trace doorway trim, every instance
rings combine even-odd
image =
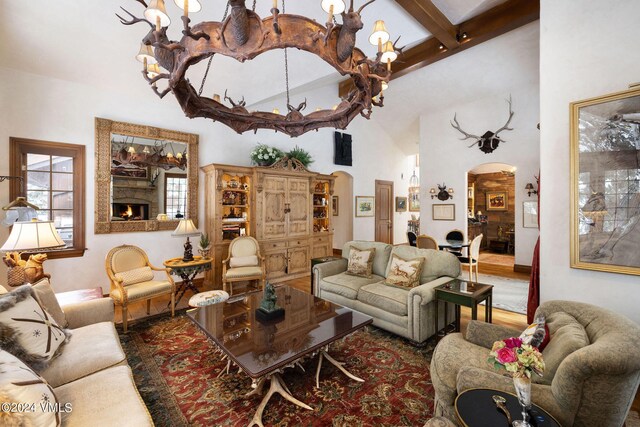
[[[381,240],[378,231],[378,223],[381,219],[381,212],[382,206],[377,196],[378,194],[379,187],[384,186],[391,186],[391,193],[389,199],[389,204],[390,240],[389,244],[393,244],[394,232],[394,181],[375,180],[375,193],[376,198],[375,205],[375,221],[374,223],[375,241],[380,242]]]

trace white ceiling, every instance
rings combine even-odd
[[[146,84],[140,75],[142,65],[134,59],[141,39],[149,31],[146,24],[123,26],[115,16],[121,5],[137,16],[142,16],[143,6],[134,0],[83,1],[71,0],[60,0],[53,2],[43,0],[13,1],[0,1],[0,14],[3,24],[0,28],[0,65],[28,72],[89,85],[99,85],[110,90],[124,92],[135,80],[143,88]],[[284,52],[271,51],[243,64],[229,58],[215,57],[204,91],[204,95],[223,94],[226,88],[233,99],[240,99],[244,95],[249,105],[283,98],[285,90],[284,67]],[[365,8],[362,14],[365,27],[359,34],[358,47],[371,57],[375,54],[375,47],[369,44],[367,38],[375,19],[384,19],[393,39],[402,34],[400,45],[414,45],[430,36],[429,32],[392,0],[378,0]],[[335,70],[318,58],[305,52],[289,49],[290,86],[293,92],[338,82],[342,79]],[[507,0],[432,0],[454,24],[470,18]],[[286,13],[304,15],[323,22],[327,19],[320,6],[320,0],[286,1]],[[409,108],[402,111],[402,104],[394,102],[394,115],[403,115],[401,123],[396,124],[398,131],[417,143],[418,113]],[[203,1],[202,12],[191,15],[193,22],[221,19],[224,12],[224,1]],[[169,36],[174,39],[181,37],[180,11],[171,0],[166,0],[167,10],[173,21],[169,29]],[[188,75],[194,87],[199,88],[206,65],[204,61],[190,68]],[[258,0],[256,11],[260,16],[268,16],[272,0]],[[409,147],[408,152],[417,152],[417,145]],[[363,4],[362,0],[354,2],[356,8]]]

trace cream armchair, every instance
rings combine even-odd
[[[166,295],[171,295],[171,316],[174,317],[175,307],[175,283],[171,277],[169,269],[154,267],[150,262],[147,255],[141,248],[130,245],[122,245],[111,250],[107,255],[105,262],[106,271],[111,283],[110,295],[116,305],[122,306],[123,331],[127,332],[128,303],[135,301],[146,299],[147,303],[147,314],[150,314],[150,300],[155,297]],[[155,280],[154,271],[163,271],[166,275],[166,280]]]
[[[234,282],[253,280],[258,280],[260,288],[264,289],[266,274],[264,262],[264,258],[260,253],[260,249],[257,240],[249,236],[242,236],[234,239],[230,244],[228,257],[222,261],[223,267],[222,277],[223,281],[223,289],[232,296],[232,286]]]

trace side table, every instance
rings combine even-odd
[[[178,296],[175,302],[176,307],[188,288],[192,290],[196,295],[199,291],[192,281],[196,275],[203,272],[211,269],[212,262],[212,258],[203,258],[199,256],[195,256],[193,261],[183,261],[182,257],[173,258],[163,262],[163,265],[171,270],[171,274],[177,275],[183,280],[176,290]]]
[[[316,265],[324,263],[338,260],[342,259],[341,257],[333,256],[329,256],[325,257],[315,258],[311,259],[311,294],[315,296],[313,267]]]
[[[505,414],[496,408],[496,404],[493,400],[494,395],[502,396],[506,400],[505,404],[514,421],[522,418],[521,412],[522,408],[518,402],[517,397],[513,394],[491,389],[471,389],[463,392],[458,395],[455,401],[455,409],[456,415],[463,426],[470,427],[507,427],[510,425]],[[529,423],[535,427],[562,427],[552,416],[539,406],[532,404],[531,408],[527,411],[529,415]]]
[[[477,306],[480,302],[485,301],[485,322],[492,323],[492,294],[493,286],[459,279],[454,279],[444,284],[434,288],[435,312],[436,335],[438,330],[438,301],[445,301],[445,326],[448,315],[448,306],[446,303],[452,303],[456,305],[455,310],[456,332],[460,332],[460,306],[470,307],[472,311],[472,320],[477,320]]]

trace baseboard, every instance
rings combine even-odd
[[[342,250],[340,249],[335,249],[334,247],[333,251],[333,255],[336,256],[342,256]]]
[[[514,267],[513,271],[515,272],[522,273],[531,274],[532,268],[531,266],[521,265],[515,264]]]

